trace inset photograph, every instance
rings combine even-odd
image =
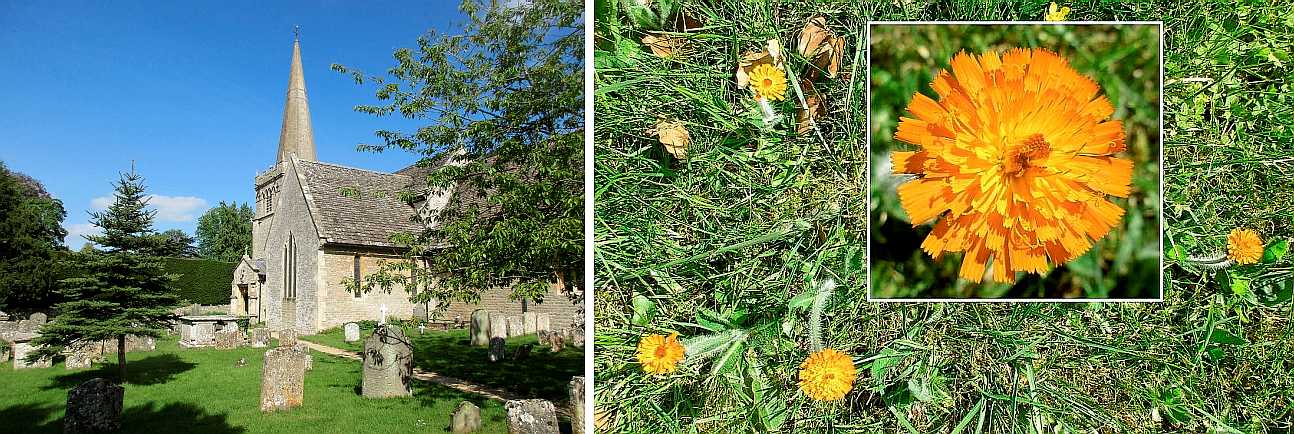
[[[1160,23],[1066,23],[873,23],[869,25],[869,244],[869,300],[1107,300],[1156,301],[1162,299],[1161,258],[1162,230],[1161,57]]]

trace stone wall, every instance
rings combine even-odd
[[[409,301],[409,295],[401,288],[395,288],[389,294],[379,290],[364,294],[357,298],[345,288],[343,281],[353,277],[354,251],[334,250],[325,250],[322,255],[322,299],[321,329],[341,326],[347,322],[379,319],[381,306],[387,306],[389,318],[410,318],[414,316],[414,304]],[[361,273],[366,276],[379,269],[381,260],[393,261],[400,258],[390,255],[381,255],[368,252],[361,254]]]
[[[479,309],[484,309],[490,312],[502,313],[507,316],[521,316],[523,309],[522,301],[509,300],[510,289],[494,289],[482,293],[480,302],[476,304],[457,302],[451,303],[444,313],[440,315],[441,319],[451,320],[460,315],[463,321],[470,321],[472,311]],[[551,317],[550,327],[554,330],[563,329],[572,325],[574,321],[578,306],[559,291],[555,289],[548,294],[543,303],[537,303],[531,302],[527,304],[526,311],[540,313],[549,313]]]

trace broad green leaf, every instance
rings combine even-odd
[[[682,342],[685,348],[685,360],[689,363],[701,363],[709,359],[714,357],[728,348],[734,341],[743,340],[748,333],[748,330],[734,329],[687,339]]]
[[[876,360],[872,361],[870,368],[871,375],[876,383],[877,391],[884,391],[886,375],[891,367],[896,366],[903,357],[896,354],[898,352],[890,348],[884,348],[878,355]]]
[[[1176,262],[1180,262],[1185,260],[1187,255],[1184,249],[1179,245],[1173,245],[1166,253],[1167,258],[1171,260]]]
[[[1285,239],[1278,239],[1268,243],[1264,250],[1262,260],[1263,263],[1268,264],[1274,263],[1281,260],[1288,253],[1288,241]]]
[[[700,308],[696,313],[696,320],[699,325],[713,332],[717,332],[733,328],[731,323],[724,318],[719,313],[707,308]]]
[[[1233,272],[1230,276],[1230,288],[1233,294],[1239,296],[1243,296],[1249,293],[1250,287],[1251,279],[1247,277],[1239,275]]]
[[[1229,345],[1237,345],[1248,344],[1247,340],[1240,336],[1238,336],[1220,328],[1215,328],[1209,338],[1209,341],[1215,343]]]
[[[641,294],[633,298],[632,303],[633,313],[631,319],[631,323],[641,326],[644,326],[650,323],[654,317],[656,312],[656,303],[649,298]]]

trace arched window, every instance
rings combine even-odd
[[[284,299],[295,299],[297,294],[297,279],[296,248],[293,234],[289,233],[288,239],[285,243],[283,249],[283,294]]]
[[[356,290],[353,295],[354,298],[360,298],[362,293],[359,289],[362,284],[362,279],[361,256],[357,254],[353,256],[353,279],[356,286]]]

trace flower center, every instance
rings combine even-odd
[[[656,357],[663,357],[667,354],[667,349],[665,345],[661,345],[656,349],[655,353]]]
[[[1018,176],[1025,172],[1028,168],[1040,166],[1040,163],[1048,157],[1050,153],[1050,145],[1041,134],[1033,134],[1027,138],[1020,144],[1008,150],[1002,161],[1004,172],[1014,176]]]
[[[771,87],[773,83],[774,82],[770,79],[772,78],[765,78],[763,81],[763,85],[766,87]]]

